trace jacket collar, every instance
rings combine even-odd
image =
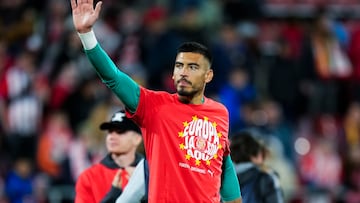
[[[101,160],[100,164],[101,164],[108,168],[113,169],[122,168],[124,167],[119,167],[112,158],[110,153],[109,153]],[[142,154],[136,153],[135,156],[135,160],[129,165],[135,167],[142,158],[143,160],[144,156]]]

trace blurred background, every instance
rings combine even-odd
[[[100,43],[118,66],[143,86],[153,89],[174,92],[171,76],[177,47],[183,41],[198,41],[208,46],[214,56],[213,67],[215,74],[214,80],[208,85],[206,95],[225,104],[230,113],[230,137],[240,130],[248,130],[261,137],[271,153],[266,162],[279,173],[286,201],[292,203],[360,203],[360,0],[103,0],[103,9],[94,29]],[[105,155],[104,133],[98,129],[100,123],[109,119],[112,113],[122,107],[121,102],[100,82],[85,55],[72,23],[70,3],[66,0],[0,0],[0,203],[47,203],[73,202],[74,184],[79,174],[90,165],[100,160]]]

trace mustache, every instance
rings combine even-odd
[[[177,81],[177,84],[181,82],[185,82],[189,84],[190,85],[192,85],[192,83],[186,79],[184,78],[180,79]]]

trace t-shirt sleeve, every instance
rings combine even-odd
[[[139,100],[140,92],[140,88],[138,84],[132,79],[127,75],[118,69],[114,63],[101,47],[98,43],[93,49],[89,50],[85,50],[86,55],[95,69],[98,75],[104,84],[113,91],[118,98],[122,101],[127,109],[131,112],[135,112],[137,108]]]
[[[224,163],[223,172],[221,185],[220,192],[221,196],[224,201],[231,201],[237,199],[241,197],[241,193],[239,184],[238,180],[233,163],[232,162],[230,155],[229,155],[225,157],[224,156],[224,160],[223,165]]]
[[[147,89],[143,87],[140,87],[137,107],[135,112],[127,111],[126,112],[127,116],[132,119],[139,125],[143,128],[148,128],[147,124],[151,121],[152,116],[158,107],[161,101],[161,97],[158,96],[159,92],[154,91]]]
[[[224,106],[225,112],[224,116],[225,114],[227,118],[226,117],[227,123],[226,122],[227,127],[226,125],[227,132],[226,132],[227,134],[225,146],[224,151],[224,155],[223,155],[224,157],[229,156],[230,158],[230,149],[229,134],[229,114],[227,108],[226,110],[226,106],[225,108]]]

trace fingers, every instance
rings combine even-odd
[[[122,170],[123,169],[119,169],[116,173],[113,180],[112,185],[115,187],[120,187],[121,185],[120,183],[119,185],[119,180],[121,180],[120,174]]]
[[[98,17],[101,9],[102,3],[102,1],[101,1],[97,2],[97,3],[95,7],[95,11],[96,17]],[[91,1],[93,0],[89,0]]]
[[[76,0],[70,0],[72,10],[76,8],[77,7]]]

